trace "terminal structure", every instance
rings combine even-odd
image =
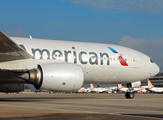
[[[163,87],[163,70],[162,72],[153,77],[149,78],[149,79],[154,86],[157,87]],[[141,82],[141,84],[142,86],[147,85],[147,80],[145,80]]]

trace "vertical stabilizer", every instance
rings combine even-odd
[[[94,84],[90,84],[91,89],[92,89],[96,88],[92,85]]]
[[[147,80],[148,84],[148,88],[155,88],[152,84],[148,78]]]
[[[122,86],[122,84],[118,84],[118,88],[120,89],[125,87]]]

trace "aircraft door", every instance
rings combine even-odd
[[[132,67],[134,68],[138,68],[139,66],[139,60],[137,55],[131,55],[132,59]]]

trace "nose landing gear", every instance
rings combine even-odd
[[[125,95],[126,98],[129,99],[133,99],[135,95],[134,92],[126,92]]]
[[[132,93],[132,87],[131,83],[127,83],[128,90],[129,91],[125,93],[125,97],[128,99],[133,99],[135,95],[133,91]]]

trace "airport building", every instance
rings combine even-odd
[[[159,87],[163,87],[163,72],[160,73],[154,77],[150,78],[149,79],[154,86]],[[148,85],[147,82],[147,80],[145,80],[141,82],[141,85],[143,85],[141,86]]]

